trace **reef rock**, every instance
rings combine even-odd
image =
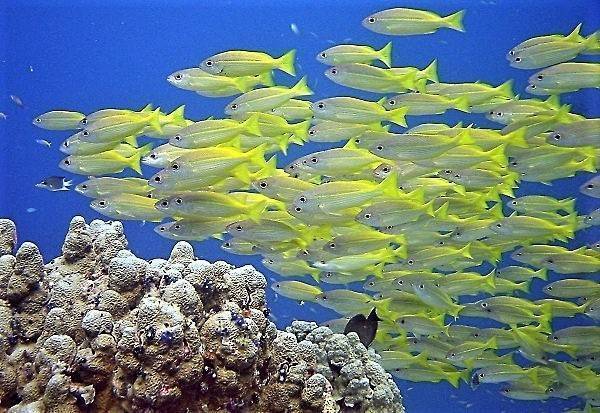
[[[284,331],[278,331],[268,317],[269,313],[265,299],[266,278],[251,266],[236,268],[222,261],[211,263],[195,258],[192,246],[184,241],[176,244],[169,258],[146,261],[135,256],[128,248],[120,222],[93,221],[89,225],[80,217],[74,217],[62,248],[62,255],[45,264],[36,244],[26,242],[12,255],[16,242],[15,226],[10,220],[0,220],[1,241],[0,274],[0,412],[208,412],[212,413],[229,412],[352,412],[403,413],[402,397],[391,377],[377,364],[374,352],[365,348],[354,333],[344,336],[311,322],[296,321]]]

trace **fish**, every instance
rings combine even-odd
[[[345,140],[352,140],[356,144],[358,139],[366,132],[371,131],[376,131],[380,132],[387,131],[387,127],[382,126],[381,123],[365,124],[357,124],[340,122],[325,120],[320,120],[319,122],[311,127],[308,132],[308,137],[310,141],[317,142],[337,142]]]
[[[194,149],[181,148],[167,143],[154,148],[140,160],[145,165],[157,168],[166,168],[176,159],[186,154]]]
[[[49,130],[77,130],[82,128],[81,121],[86,116],[82,113],[70,111],[49,111],[34,118],[32,123],[38,127]]]
[[[223,228],[231,222],[231,219],[212,219],[208,221],[182,219],[174,221],[159,224],[153,229],[157,234],[163,237],[174,240],[202,241],[211,237],[219,238],[223,232]]]
[[[256,75],[276,69],[280,70],[290,75],[295,76],[295,69],[294,65],[296,50],[291,50],[278,58],[274,58],[266,53],[253,51],[240,51],[227,51],[208,57],[199,64],[200,69],[214,75],[219,75],[231,77]]]
[[[132,146],[136,147],[138,146],[137,139],[135,136],[126,137],[120,141],[120,140],[96,143],[83,141],[81,132],[78,132],[61,143],[59,150],[68,155],[92,155],[107,151],[117,147],[122,143],[126,143]]]
[[[423,302],[434,308],[445,312],[457,318],[464,306],[456,303],[445,290],[445,289],[440,282],[422,282],[413,284],[413,291]]]
[[[414,82],[415,72],[408,72],[405,74],[394,73],[391,69],[386,69],[359,63],[353,63],[333,66],[327,69],[324,73],[326,77],[335,83],[350,88],[378,93],[397,93],[404,92],[408,90],[413,90],[417,87]]]
[[[11,100],[17,107],[24,108],[25,106],[22,100],[19,96],[12,94],[8,96]]]
[[[346,335],[351,332],[353,332],[357,334],[361,343],[367,348],[373,341],[376,335],[379,321],[383,321],[377,316],[376,308],[373,309],[366,318],[363,314],[358,314],[350,318],[344,329],[343,333]]]
[[[50,176],[45,178],[34,186],[38,188],[45,189],[52,192],[61,191],[68,191],[74,182],[62,176]]]
[[[282,117],[288,121],[305,120],[312,118],[312,111],[310,107],[311,102],[305,100],[293,99],[293,98],[271,109],[271,113]]]
[[[559,95],[550,96],[546,101],[544,101],[537,99],[513,99],[497,106],[492,109],[486,114],[486,118],[505,125],[521,120],[541,112],[545,112],[560,109]]]
[[[363,19],[362,24],[367,29],[376,33],[400,36],[405,35],[429,34],[434,32],[441,28],[449,28],[460,32],[464,32],[462,21],[465,11],[462,10],[448,16],[442,17],[432,12],[423,10],[404,8],[392,8],[374,13]]]
[[[316,57],[317,61],[325,64],[334,66],[335,65],[357,63],[369,64],[375,60],[380,60],[386,67],[391,67],[392,42],[389,42],[379,50],[376,50],[370,46],[345,44],[334,46],[320,52]]]
[[[301,259],[296,259],[285,257],[286,252],[282,253],[271,253],[267,252],[261,263],[267,268],[284,277],[289,276],[295,277],[301,275],[310,275],[315,281],[320,282],[321,271],[311,266],[305,261]],[[301,300],[304,301],[314,301],[314,297],[310,300]]]
[[[135,152],[127,157],[114,150],[110,150],[92,155],[71,155],[65,158],[59,163],[59,167],[64,170],[73,173],[83,175],[102,175],[122,172],[125,168],[130,168],[141,175],[140,159],[151,150],[153,144],[148,144],[140,148],[131,148]]]
[[[575,198],[570,198],[559,200],[548,196],[534,195],[528,195],[511,200],[506,204],[509,208],[524,214],[539,212],[550,212],[563,211],[569,214],[573,213],[575,209]]]
[[[497,234],[510,235],[517,238],[538,237],[549,237],[561,240],[573,238],[577,226],[577,222],[572,220],[563,225],[558,225],[546,220],[529,216],[522,216],[512,215],[496,222],[488,227]]]
[[[547,280],[548,274],[547,276],[548,269],[544,268],[537,269],[537,270],[524,267],[514,266],[507,266],[509,267],[497,268],[495,270],[496,277],[503,278],[514,282],[527,281],[533,278],[538,278],[542,280]]]
[[[579,249],[570,251],[560,254],[554,254],[544,259],[543,260],[540,265],[553,271],[562,274],[593,273],[598,273],[600,270],[600,256],[595,256],[588,253],[590,251],[585,248],[581,248]]]
[[[134,112],[113,116],[107,117],[87,123],[85,127],[81,132],[81,140],[85,142],[101,143],[102,142],[119,141],[142,130],[147,126],[151,126],[157,131],[161,131],[162,127],[159,121],[159,108],[154,111],[138,113]]]
[[[459,145],[465,145],[474,143],[473,139],[465,132],[454,138],[450,138],[439,135],[411,134],[406,133],[400,134],[370,132],[368,140],[372,141],[367,145],[367,149],[375,155],[388,159],[398,161],[416,161],[429,159],[440,155]]]
[[[406,245],[406,238],[402,235],[391,235],[383,234],[377,231],[358,230],[345,234],[340,235],[335,237],[331,240],[324,243],[322,249],[336,256],[349,255],[354,255],[366,253],[388,247],[392,243],[398,245]]]
[[[563,279],[547,284],[543,289],[544,293],[553,297],[560,298],[576,298],[586,296],[600,296],[600,285],[596,282],[591,280],[577,279]]]
[[[146,179],[131,177],[124,178],[102,177],[90,177],[89,179],[76,185],[74,189],[79,194],[93,198],[97,198],[124,193],[146,196],[153,190],[153,187],[149,186]]]
[[[530,85],[534,85],[538,88],[549,90],[554,90],[558,89],[568,91],[575,91],[587,88],[600,88],[600,63],[584,63],[578,62],[576,63],[561,63],[557,65],[545,68],[534,74],[529,79]]]
[[[596,175],[587,181],[579,187],[579,191],[583,194],[595,198],[600,198],[600,175]]]
[[[352,144],[348,144],[342,148],[336,148],[318,152],[315,152],[299,158],[296,161],[300,170],[305,170],[313,174],[334,176],[339,175],[349,174],[363,170],[375,164],[380,164],[384,159],[374,155],[367,150],[354,148]]]
[[[239,96],[226,106],[225,111],[226,115],[233,115],[241,113],[254,112],[265,112],[273,109],[285,103],[293,98],[303,96],[308,96],[313,94],[312,90],[308,87],[305,76],[299,82],[291,88],[277,86],[255,89],[245,93]]]
[[[366,314],[376,308],[379,314],[388,314],[388,308],[392,299],[375,299],[367,294],[344,289],[336,289],[324,292],[316,297],[316,302],[327,308],[330,308],[343,315],[356,315],[358,312]]]
[[[455,109],[467,113],[470,111],[468,98],[464,97],[450,98],[444,96],[433,94],[412,92],[393,96],[393,97],[386,99],[383,105],[387,110],[391,110],[405,108],[407,115],[427,115],[442,114],[451,109]]]
[[[597,146],[600,141],[600,119],[586,119],[566,124],[561,124],[554,128],[546,140],[548,144],[564,147],[574,147]]]
[[[315,297],[324,292],[319,287],[304,283],[300,281],[280,281],[271,285],[271,289],[278,294],[291,299],[301,301],[310,302],[314,301]]]
[[[167,81],[174,86],[186,90],[193,91],[202,96],[209,97],[225,97],[247,92],[259,85],[270,86],[274,86],[271,70],[258,75],[231,77],[216,75],[207,72],[199,68],[181,69],[171,74],[167,77]]]
[[[137,220],[155,222],[160,222],[165,218],[165,214],[154,208],[155,200],[142,195],[121,193],[123,194],[115,194],[108,197],[95,199],[90,203],[90,207],[99,213],[115,219],[130,220]]]
[[[49,148],[51,147],[51,142],[47,141],[49,140],[42,139],[38,139],[34,141],[43,146],[45,146]]]
[[[464,98],[468,101],[469,106],[480,105],[490,101],[491,99],[498,98],[514,99],[513,84],[513,80],[511,79],[497,86],[493,86],[482,82],[468,83],[432,83],[425,86],[425,92],[447,97],[451,99]]]
[[[492,337],[487,341],[483,343],[479,342],[466,342],[459,345],[450,350],[446,356],[446,358],[452,362],[455,361],[466,361],[474,358],[482,354],[485,350],[490,349],[497,349],[496,337]]]
[[[346,123],[371,124],[385,120],[401,126],[406,126],[405,116],[407,112],[407,108],[398,108],[391,110],[387,110],[378,102],[367,101],[351,97],[335,97],[317,101],[311,104],[311,108],[316,118]]]
[[[548,340],[555,343],[594,348],[597,350],[600,349],[600,346],[597,338],[600,337],[600,327],[596,326],[572,326],[560,330],[554,331],[551,336],[548,337]]]
[[[258,131],[254,135],[262,137],[273,137],[290,134],[294,136],[294,138],[302,143],[308,139],[308,130],[310,126],[310,122],[307,120],[295,123],[290,123],[283,117],[271,113],[249,112],[236,115],[235,118],[240,120],[245,119],[249,119],[256,116],[258,124]],[[252,133],[245,133],[245,135],[252,135]]]
[[[242,122],[232,119],[212,119],[196,122],[180,130],[168,140],[170,145],[178,148],[193,149],[206,148],[218,145],[229,141],[243,133],[248,133],[254,135],[261,135],[261,130],[259,127],[259,114],[254,114]]]
[[[392,262],[395,258],[406,255],[406,248],[401,246],[394,249],[390,248],[385,248],[361,254],[351,255],[346,255],[312,263],[312,266],[321,270],[335,272],[372,271],[376,274],[381,274],[383,265],[388,262]]]

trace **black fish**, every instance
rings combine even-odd
[[[363,314],[358,314],[352,317],[348,322],[344,330],[344,334],[348,334],[350,332],[355,332],[359,337],[361,343],[366,347],[370,345],[374,339],[378,328],[378,321],[382,320],[377,316],[375,307],[366,318]]]
[[[36,187],[48,190],[53,192],[58,191],[68,191],[70,186],[72,185],[72,181],[67,179],[62,176],[51,176],[46,178],[39,183],[35,185]]]

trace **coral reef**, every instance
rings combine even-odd
[[[251,266],[236,268],[222,261],[211,263],[195,258],[192,246],[185,242],[177,242],[168,259],[142,260],[129,251],[121,222],[92,221],[89,225],[80,216],[72,220],[62,248],[62,255],[45,264],[36,244],[24,242],[12,256],[16,241],[15,225],[7,219],[0,222],[0,321],[0,410],[12,413],[33,412],[241,412],[403,412],[401,395],[391,377],[376,361],[376,354],[362,345],[356,334],[342,335],[310,322],[296,321],[280,332],[269,319],[265,298],[266,278]]]

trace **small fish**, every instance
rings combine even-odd
[[[549,90],[557,90],[574,91],[586,88],[600,88],[600,63],[561,63],[557,65],[545,68],[529,77],[529,83],[537,88]]]
[[[27,213],[33,213],[37,211],[37,209],[32,207],[28,208],[26,210]]]
[[[416,74],[412,72],[404,74],[397,74],[390,70],[364,64],[357,63],[332,66],[325,71],[325,76],[333,82],[350,88],[378,93],[399,93],[416,89],[414,79]]]
[[[516,211],[526,214],[536,212],[551,212],[562,211],[573,214],[575,206],[575,198],[570,198],[559,200],[548,196],[530,195],[513,199],[505,204],[510,208]]]
[[[272,109],[271,108],[271,113],[282,117],[288,121],[305,120],[312,118],[312,111],[310,107],[311,102],[303,100],[295,99],[291,99],[286,102]]]
[[[277,59],[265,53],[252,51],[239,51],[228,51],[217,54],[206,59],[200,63],[199,67],[206,72],[216,75],[220,75],[232,77],[240,76],[257,75],[274,69],[278,69],[295,77],[295,70],[294,63],[296,50],[291,50]]]
[[[12,102],[17,106],[21,108],[24,108],[24,104],[22,100],[19,96],[10,94],[9,96]]]
[[[199,68],[189,68],[180,70],[171,74],[167,77],[167,81],[174,86],[181,89],[193,91],[202,96],[211,97],[225,97],[247,92],[259,85],[270,86],[274,86],[271,71],[268,71],[256,76],[247,76],[231,77],[215,75],[207,72]]]
[[[84,175],[99,175],[117,173],[122,172],[125,168],[130,168],[141,174],[140,159],[151,150],[153,144],[148,144],[140,148],[130,147],[130,153],[126,156],[118,151],[113,149],[93,155],[71,155],[63,159],[59,164],[60,168],[69,172]]]
[[[581,279],[564,279],[547,284],[543,289],[544,293],[553,297],[562,298],[575,298],[587,296],[600,296],[600,284],[594,281]]]
[[[176,135],[172,136],[169,140],[170,145],[181,148],[190,149],[206,148],[218,145],[230,141],[240,134],[245,133],[256,135],[260,135],[261,131],[259,128],[259,114],[253,114],[244,121],[240,122],[233,119],[212,119],[196,122],[178,131]]]
[[[391,62],[392,42],[388,42],[381,50],[376,50],[369,46],[361,45],[338,45],[324,50],[317,55],[317,60],[322,63],[330,65],[335,65],[357,63],[361,63],[368,64],[375,60],[379,60],[388,67],[391,67]]]
[[[361,343],[368,348],[373,341],[376,335],[379,321],[383,321],[377,316],[376,309],[374,307],[367,317],[362,314],[358,314],[352,317],[345,326],[343,333],[347,335],[348,333],[353,332],[357,334]]]
[[[62,176],[51,176],[34,185],[39,188],[45,189],[52,192],[59,191],[68,191],[73,182],[69,180]]]
[[[220,219],[207,221],[182,219],[182,220],[173,221],[159,224],[153,229],[156,233],[163,237],[174,240],[202,241],[211,237],[220,237],[223,231],[223,228],[232,221],[228,219]]]
[[[147,196],[153,189],[148,183],[146,179],[130,177],[124,178],[102,177],[90,177],[89,179],[75,186],[74,190],[80,194],[93,198],[109,197],[121,193],[135,194]]]
[[[600,119],[584,119],[586,120],[577,121],[567,124],[559,124],[554,130],[546,139],[547,143],[558,146],[569,147],[597,146],[600,141]]]
[[[272,290],[278,294],[291,299],[301,301],[306,301],[310,302],[315,301],[315,297],[324,292],[319,287],[311,285],[298,281],[280,281],[271,285]]]
[[[433,33],[440,28],[448,28],[462,32],[464,32],[462,21],[465,11],[463,10],[448,16],[442,17],[432,12],[417,9],[399,8],[393,8],[378,12],[367,17],[362,21],[362,25],[366,28],[376,33],[392,35],[407,35],[426,34]]]
[[[7,115],[5,113],[1,112],[0,113],[0,119],[5,120],[7,119]]]
[[[291,23],[290,25],[290,29],[294,34],[299,35],[300,33],[300,32],[297,25],[295,23]]]
[[[48,141],[43,139],[39,139],[35,140],[35,142],[43,146],[45,146],[49,148],[51,147],[51,142]]]
[[[548,270],[545,268],[543,268],[536,270],[524,267],[514,266],[507,266],[509,267],[497,268],[495,271],[496,276],[502,278],[515,282],[527,281],[533,278],[539,278],[543,280],[547,280],[547,274]]]
[[[558,330],[553,332],[548,338],[548,340],[559,344],[564,344],[585,347],[590,347],[600,349],[600,345],[598,339],[600,336],[600,326],[573,326]]]
[[[596,175],[580,186],[579,191],[583,194],[592,197],[596,198],[600,198],[600,175]]]
[[[385,120],[401,126],[406,126],[405,114],[408,108],[401,107],[391,110],[387,110],[378,102],[367,101],[351,97],[335,97],[318,101],[311,104],[311,108],[316,118],[340,122],[366,124],[371,124]]]
[[[121,193],[112,195],[109,197],[95,199],[90,203],[90,207],[99,213],[114,219],[131,220],[137,220],[153,222],[160,222],[165,218],[165,214],[154,207],[156,200],[142,195]]]
[[[427,115],[442,114],[450,109],[454,109],[467,113],[470,111],[468,98],[464,97],[451,98],[435,94],[411,92],[394,96],[385,100],[383,105],[386,109],[391,110],[398,108],[406,108],[406,115]]]

